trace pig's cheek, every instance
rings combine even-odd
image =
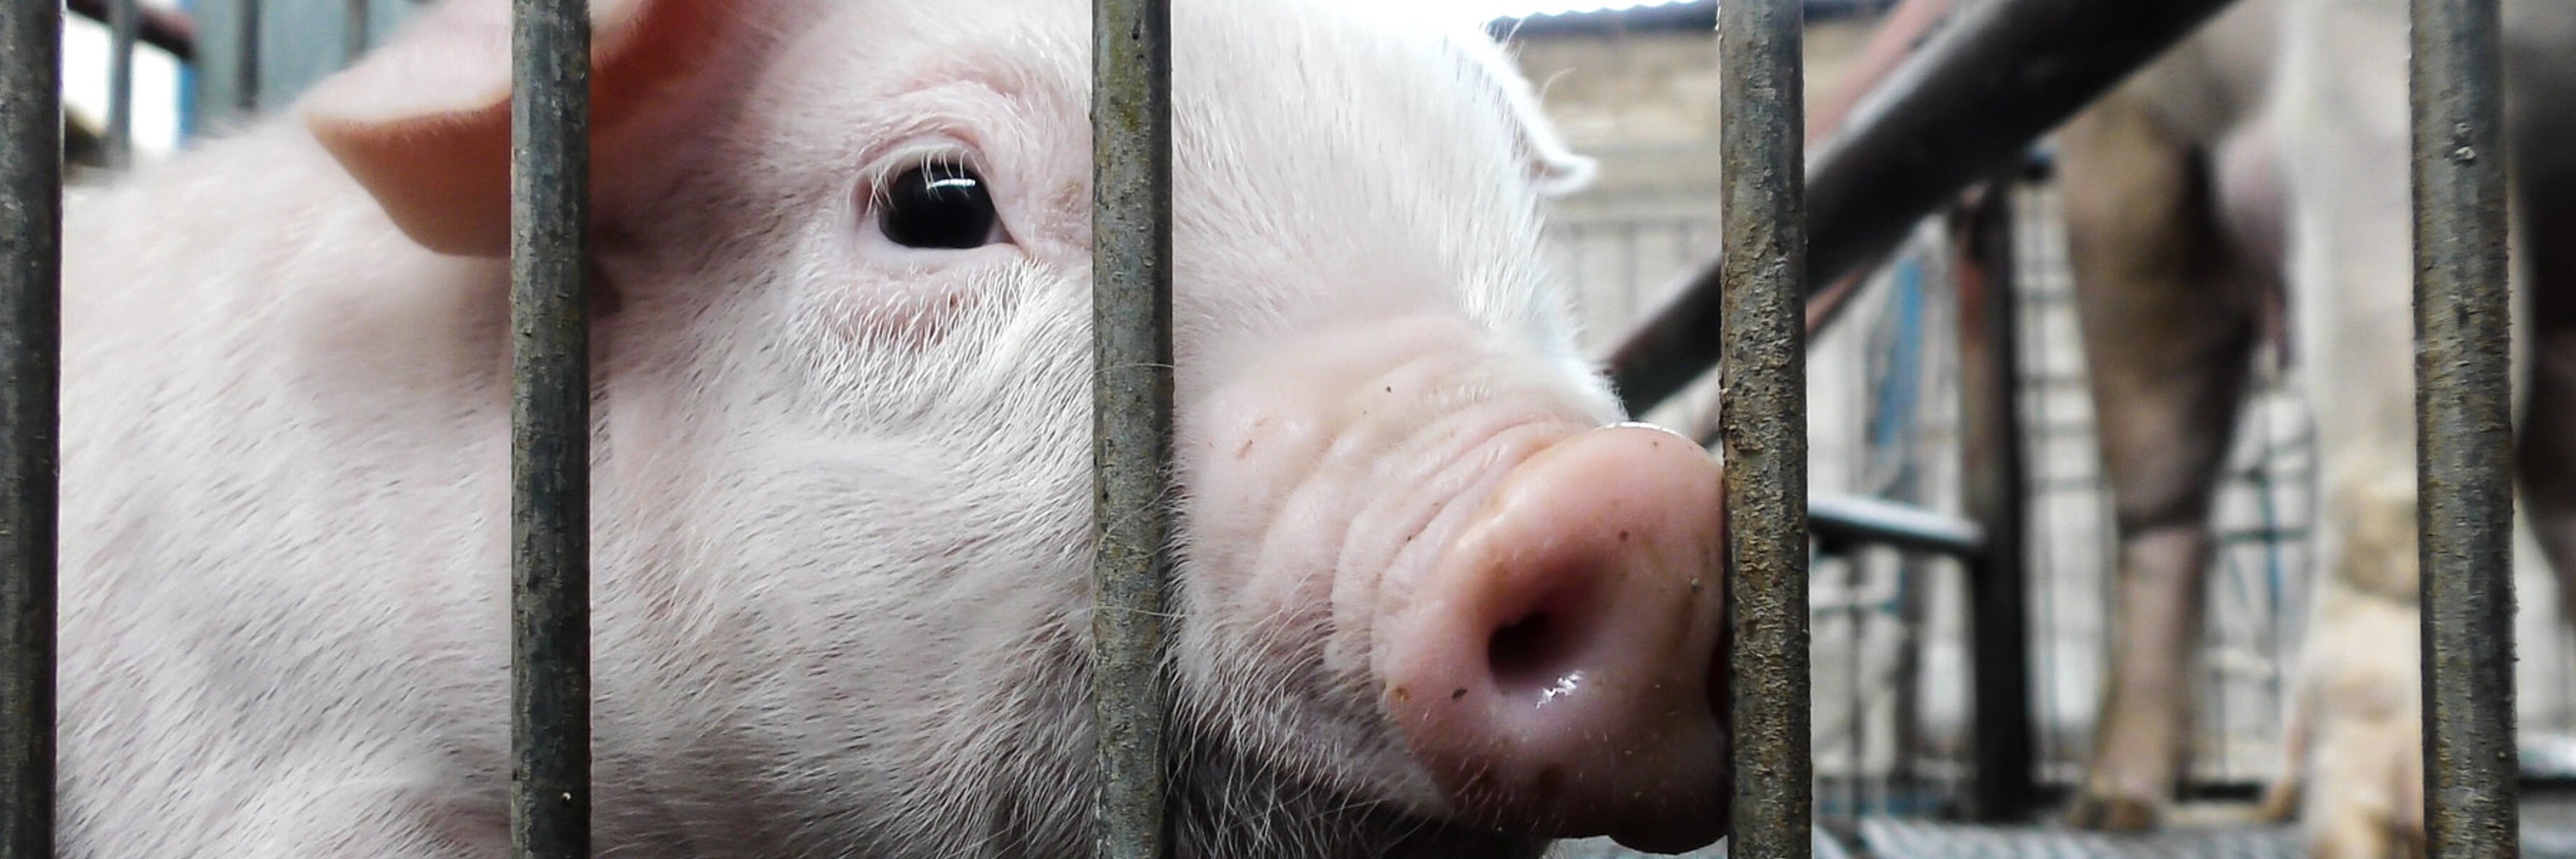
[[[1333,788],[1383,801],[1400,800],[1418,814],[1438,811],[1440,796],[1426,787],[1401,797],[1400,786],[1421,780],[1386,730],[1368,678],[1364,642],[1347,635],[1337,605],[1354,578],[1334,575],[1341,563],[1351,498],[1330,480],[1297,480],[1311,470],[1290,465],[1267,469],[1229,468],[1252,456],[1314,460],[1329,439],[1315,422],[1278,414],[1253,421],[1228,438],[1209,435],[1181,441],[1183,474],[1210,476],[1204,480],[1184,479],[1184,544],[1179,598],[1185,619],[1176,656],[1188,702],[1230,746],[1262,760],[1308,762],[1294,766]]]
[[[1263,695],[1277,695],[1276,675],[1287,670],[1309,685],[1315,667],[1326,660],[1322,641],[1332,628],[1332,576],[1341,542],[1331,495],[1294,478],[1300,470],[1226,468],[1251,452],[1252,440],[1209,437],[1198,441],[1181,464],[1189,490],[1183,504],[1190,562],[1185,605],[1198,627],[1194,630],[1222,661],[1238,663],[1235,669],[1209,665],[1201,672],[1212,685],[1272,685]],[[1323,440],[1314,427],[1292,420],[1262,421],[1256,430],[1275,454],[1308,458],[1319,455]],[[1270,677],[1249,677],[1244,668]],[[1309,689],[1290,690],[1311,698]]]
[[[827,291],[818,297],[816,314],[826,322],[828,333],[839,342],[909,354],[926,352],[940,346],[976,316],[994,309],[997,290],[1006,279],[997,265],[928,267],[888,272],[867,272],[849,279],[844,287]],[[999,254],[967,252],[960,254],[992,257]]]

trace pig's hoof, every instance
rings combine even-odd
[[[2308,851],[2309,859],[2424,859],[2428,851],[2426,835],[2422,830],[2378,819],[2362,820],[2331,820],[2315,834]]]
[[[2144,832],[2157,828],[2162,817],[2159,803],[2136,797],[2087,794],[2078,797],[2069,816],[2069,823],[2077,828],[2111,832]]]
[[[2258,822],[2273,824],[2286,823],[2296,819],[2303,794],[2301,782],[2296,777],[2286,777],[2269,786],[2256,807],[2255,818]]]

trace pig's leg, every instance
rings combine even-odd
[[[2303,817],[2316,856],[2377,858],[2421,843],[2421,803],[2407,803],[2409,773],[2420,772],[2420,702],[2413,659],[2417,587],[2410,204],[2408,160],[2405,8],[2393,0],[2296,0],[2285,20],[2282,75],[2274,110],[2292,192],[2291,275],[2294,336],[2316,420],[2320,496],[2314,560],[2317,577],[2297,684],[2319,704],[2307,712],[2312,741],[2305,760],[2284,762],[2308,783]]]
[[[2362,859],[2421,854],[2423,847],[2419,611],[2415,603],[2383,587],[2393,576],[2373,580],[2321,578],[2293,691],[2299,700],[2285,747],[2286,762],[2300,778],[2296,793],[2276,785],[2276,791],[2297,804],[2308,834],[2310,856]],[[2408,485],[2355,486],[2327,513],[2352,535],[2340,544],[2347,557],[2389,558],[2414,545],[2415,511]]]
[[[2078,305],[2102,452],[2113,498],[2119,539],[2113,657],[2089,774],[2071,815],[2078,826],[2123,830],[2151,828],[2173,790],[2183,755],[2191,700],[2187,671],[2189,648],[2197,638],[2205,568],[2210,549],[2209,506],[2244,387],[2255,329],[2248,287],[2223,249],[2201,159],[2190,142],[2169,130],[2143,100],[2122,91],[2092,108],[2061,135],[2062,179]]]

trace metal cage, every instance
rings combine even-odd
[[[2008,265],[1972,273],[1952,314],[1960,335],[1959,428],[1971,460],[1960,517],[1806,500],[1804,368],[1809,300],[1871,264],[1967,187],[2007,171],[2039,135],[2209,18],[2226,0],[2121,5],[2072,0],[1984,0],[1967,8],[1810,160],[1800,148],[1800,6],[1791,0],[1733,0],[1715,11],[1723,58],[1724,253],[1618,344],[1609,365],[1631,412],[1643,412],[1720,366],[1716,444],[1725,451],[1735,690],[1734,852],[1795,858],[1817,853],[1809,678],[1810,550],[1838,558],[1885,544],[1964,559],[1977,640],[1972,813],[2002,816],[2029,803],[2037,773],[2021,571],[2028,474],[2021,457]],[[2496,0],[2414,0],[2414,51],[2428,828],[2434,856],[2511,856],[2518,848],[2511,661],[2491,656],[2510,651],[2503,159],[2476,155],[2497,150],[2500,84]],[[514,846],[521,857],[588,856],[587,402],[583,309],[588,30],[583,0],[516,0],[513,205]],[[1101,772],[1097,855],[1133,859],[1166,856],[1163,777],[1165,533],[1171,399],[1171,152],[1168,0],[1097,0],[1094,23],[1097,585],[1095,698]],[[52,855],[56,454],[63,137],[59,0],[12,0],[0,20],[0,846],[10,858]],[[116,49],[105,159],[122,163],[130,143],[130,58],[137,43],[154,45],[229,85],[231,111],[259,105],[264,57],[258,0],[235,5],[228,56],[199,55],[192,21],[139,10],[132,0],[72,0],[71,9],[112,22]],[[1977,256],[2009,258],[2011,194],[1988,194],[1962,216]],[[355,55],[387,17],[351,0],[340,55]],[[1977,70],[2011,63],[2046,64],[2054,75],[1996,77]]]

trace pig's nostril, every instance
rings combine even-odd
[[[1390,617],[1384,671],[1389,687],[1432,694],[1388,694],[1389,709],[1418,759],[1450,791],[1464,817],[1568,836],[1610,834],[1632,843],[1675,850],[1694,848],[1723,834],[1724,818],[1703,812],[1723,805],[1727,778],[1723,571],[1715,556],[1722,504],[1717,465],[1697,448],[1660,431],[1617,426],[1564,440],[1514,467],[1470,525]]]
[[[1572,600],[1554,599],[1495,629],[1488,642],[1488,662],[1498,690],[1507,697],[1552,697],[1550,691],[1564,683],[1580,670],[1581,640],[1584,631],[1579,612],[1571,607]]]
[[[1497,680],[1506,688],[1521,687],[1535,675],[1545,672],[1555,660],[1547,647],[1554,622],[1545,614],[1533,614],[1518,621],[1503,626],[1493,634],[1489,647],[1491,663]]]

